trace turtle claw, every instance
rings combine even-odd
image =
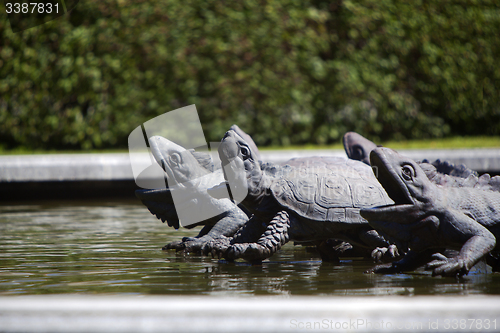
[[[181,251],[185,249],[185,243],[182,241],[173,241],[175,242],[171,242],[162,247],[162,250],[171,250],[173,249],[177,251]]]
[[[191,239],[193,240],[188,240],[184,241],[184,251],[188,253],[192,253],[201,254],[201,250],[204,245],[207,241],[205,240],[194,238]]]
[[[448,257],[447,257],[441,253],[436,253],[432,255],[431,258],[435,260],[433,261],[444,261],[448,260]]]
[[[371,256],[376,262],[384,262],[382,263],[392,262],[400,258],[401,256],[396,245],[391,245],[388,247],[378,247],[374,250],[372,251]]]
[[[441,254],[436,254],[432,257],[436,259],[430,262],[426,266],[426,270],[432,270],[432,275],[435,276],[460,276],[468,274],[468,269],[464,260],[459,257],[447,258]]]
[[[225,258],[233,260],[239,258],[244,251],[244,244],[234,244],[229,247],[228,248],[226,252]]]
[[[193,253],[200,254],[204,246],[208,241],[207,239],[199,238],[188,237],[184,237],[181,241],[176,241],[169,243],[162,247],[162,250],[169,250],[174,249],[178,252],[183,251],[187,253]]]
[[[384,248],[378,247],[374,249],[371,254],[372,259],[376,262],[380,262],[383,260],[381,260],[385,252],[387,252],[387,248]]]

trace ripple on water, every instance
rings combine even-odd
[[[0,294],[99,293],[197,295],[205,294],[212,295],[340,295],[357,296],[361,295],[500,294],[500,276],[481,269],[460,280],[449,278],[432,278],[428,272],[418,271],[411,274],[379,275],[368,275],[362,273],[373,265],[370,261],[355,258],[343,260],[339,263],[322,262],[318,255],[299,246],[287,245],[278,253],[257,267],[244,262],[230,263],[222,260],[161,250],[162,246],[171,241],[178,240],[185,236],[194,236],[200,229],[175,231],[152,216],[145,207],[137,203],[110,201],[106,202],[46,203],[27,205],[0,205]]]

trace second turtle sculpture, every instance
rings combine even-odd
[[[466,167],[464,164],[456,165],[447,161],[442,161],[438,159],[432,162],[425,160],[416,162],[432,183],[446,187],[467,187],[500,192],[500,177],[492,177],[488,174],[484,174],[479,176],[477,172]],[[346,132],[343,137],[343,143],[346,154],[349,158],[361,161],[367,165],[371,165],[370,158],[370,152],[379,146],[355,132]],[[392,252],[397,252],[397,255],[402,255],[394,244],[387,248],[378,248],[373,251],[371,257],[377,261],[393,261],[395,256]],[[373,171],[378,174],[377,170]]]
[[[361,210],[361,215],[366,218],[373,227],[394,242],[400,250],[408,251],[403,259],[388,266],[379,266],[372,270],[377,273],[394,273],[413,270],[426,263],[428,269],[433,270],[433,275],[451,276],[467,274],[472,267],[482,258],[489,255],[491,251],[499,251],[496,239],[500,235],[500,192],[466,187],[442,187],[431,182],[418,163],[387,148],[375,148],[370,155],[371,164],[378,167],[378,179],[389,195],[394,200],[394,204]],[[460,252],[455,256],[448,258],[439,253],[444,249],[456,249]]]

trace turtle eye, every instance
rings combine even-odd
[[[355,145],[352,150],[352,159],[358,160],[362,160],[365,156],[364,151],[361,146],[357,145]]]
[[[243,146],[241,146],[240,149],[242,156],[245,158],[250,156],[250,151],[247,147]]]
[[[181,158],[179,154],[178,153],[174,153],[170,155],[170,160],[172,164],[177,165],[181,163]]]
[[[402,175],[405,180],[410,181],[413,179],[413,170],[410,166],[406,165],[402,167]]]

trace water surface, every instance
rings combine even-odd
[[[338,264],[322,263],[317,254],[302,247],[289,244],[260,266],[251,266],[244,262],[230,263],[207,257],[161,250],[162,245],[186,236],[195,236],[200,229],[183,229],[176,231],[152,216],[146,208],[137,201],[122,201],[76,202],[67,201],[63,202],[45,202],[16,205],[12,204],[0,206],[0,295],[71,293],[96,294],[218,295],[230,296],[259,295],[358,295],[500,294],[500,274],[486,274],[484,266],[462,279],[431,277],[428,272],[420,271],[409,274],[382,275],[362,274],[374,263],[358,258],[347,258]]]

